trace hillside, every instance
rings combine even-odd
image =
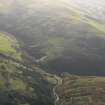
[[[104,105],[105,103],[105,77],[88,76],[83,76],[69,75],[71,76],[67,76],[63,77],[63,81],[62,85],[58,86],[57,91],[58,94],[60,99],[57,103],[57,105]]]
[[[19,43],[14,36],[10,35],[6,33],[1,33],[0,36],[0,104],[3,105],[36,105],[34,104],[41,105],[82,105],[86,104],[91,105],[103,105],[105,102],[104,96],[105,90],[105,85],[104,87],[105,81],[105,77],[93,76],[82,76],[70,75],[69,73],[63,74],[62,72],[61,78],[55,75],[56,74],[51,74],[46,72],[38,67],[40,66],[36,64],[32,65],[23,62],[21,56],[22,52],[19,47],[20,47]],[[53,45],[54,50],[53,51],[50,47],[48,52],[47,50],[48,58],[49,56],[52,60],[54,56],[53,53],[56,53],[56,57],[59,57],[59,50],[57,50],[57,46],[63,46],[63,43],[64,39],[62,38],[56,38],[57,39],[53,38],[48,40],[48,42],[52,45]],[[46,68],[47,64],[44,62],[40,67]]]
[[[21,60],[21,52],[19,50],[19,46],[18,42],[15,37],[11,36],[13,35],[9,35],[6,33],[2,33],[1,31],[0,36],[0,53],[5,53],[3,54],[10,55],[12,57],[17,58],[15,59]]]
[[[105,105],[105,0],[43,0],[0,0],[0,105]]]
[[[42,67],[48,71],[51,72],[59,74],[66,71],[70,73],[80,74],[95,75],[104,75],[105,73],[104,71],[105,67],[105,31],[105,19],[104,12],[105,14],[104,3],[105,5],[104,0],[95,0],[91,2],[88,2],[91,0],[56,0],[58,1],[50,0],[16,0],[7,0],[9,1],[4,0],[0,0],[0,9],[1,7],[0,14],[0,30],[6,32],[7,32],[13,35],[18,39],[21,44],[22,42],[22,49],[25,53],[30,59],[29,61],[36,61],[34,60],[40,61],[39,59],[43,58],[44,56],[44,62],[41,62]]]
[[[33,68],[27,65],[28,66],[23,65],[23,64],[10,60],[12,59],[2,58],[4,57],[0,55],[0,105],[54,105],[54,101],[52,89],[56,83],[55,77],[54,79],[53,75],[48,74],[42,70],[40,68],[36,67]]]
[[[23,63],[26,61],[21,58],[22,52],[19,47],[20,46],[17,40],[13,36],[6,33],[0,33],[0,105],[54,105],[54,100],[53,89],[57,82],[56,77],[55,75],[51,74],[48,73],[38,67],[38,65],[31,65],[27,63]]]

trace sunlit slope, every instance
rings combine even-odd
[[[34,0],[26,0],[28,1],[22,0],[9,0],[8,2],[5,0],[0,0],[0,13],[4,14],[5,12],[8,16],[9,13],[17,12],[18,10],[20,13],[23,12],[22,14],[23,15],[19,20],[17,24],[19,24],[20,25],[22,21],[26,21],[26,19],[30,19],[30,17],[32,17],[36,14],[40,16],[41,14],[42,16],[42,20],[46,17],[43,17],[45,13],[47,15],[46,18],[48,17],[48,20],[46,22],[50,20],[50,21],[52,20],[54,21],[59,19],[59,20],[63,19],[67,20],[68,24],[70,24],[73,22],[69,21],[69,19],[73,19],[74,16],[74,21],[76,21],[75,19],[78,18],[79,20],[80,21],[85,23],[100,31],[105,32],[105,25],[104,27],[105,18],[104,14],[105,10],[104,9],[105,5],[104,0],[99,0],[101,1],[95,0],[90,2],[90,0],[83,0],[85,1],[79,0],[46,0],[38,0],[40,1]],[[31,26],[26,27],[27,25],[23,27],[29,28]],[[78,17],[75,18],[75,14],[77,16],[78,14]],[[20,12],[19,9],[20,10],[22,11]],[[36,12],[39,11],[39,13]],[[56,15],[56,17],[53,16]],[[17,14],[20,15],[21,15],[21,14]],[[29,23],[30,25],[30,20]],[[22,25],[20,28],[21,29]],[[40,20],[40,17],[39,18]]]
[[[16,58],[21,59],[21,53],[18,51],[17,51],[19,47],[19,46],[16,39],[12,36],[6,36],[5,34],[1,33],[0,34],[0,53],[8,54],[9,55]]]
[[[78,17],[75,17],[74,15],[74,19],[75,19],[89,25],[90,26],[94,29],[97,29],[95,30],[103,33],[105,33],[105,25],[97,21],[90,18],[88,18],[79,14],[79,12],[74,10],[75,14],[76,12]]]
[[[72,17],[74,18],[74,21],[76,21],[76,20],[84,23],[89,25],[89,26],[93,28],[94,31],[94,28],[97,32],[98,31],[102,33],[105,33],[105,25],[97,21],[83,16],[79,14],[78,14],[79,13],[75,11],[77,14],[77,16]],[[104,36],[103,34],[102,36]]]
[[[101,32],[104,33],[105,33],[105,26],[103,22],[102,24],[103,13],[102,16],[98,13],[99,12],[103,12],[104,11],[102,7],[102,10],[99,11],[98,9],[98,11],[98,12],[95,12],[93,12],[97,10],[93,10],[97,7],[98,8],[101,6],[102,5],[103,7],[102,2],[101,3],[100,1],[101,5],[99,3],[99,7],[98,6],[98,4],[96,7],[95,8],[93,4],[93,6],[90,6],[94,8],[90,8],[88,7],[88,9],[85,8],[85,6],[84,7],[81,0],[78,0],[77,3],[77,4],[73,4],[77,1],[75,0],[76,1],[69,0],[71,1],[64,0],[66,1],[62,0],[58,0],[62,5],[62,6],[68,10],[69,10],[70,14],[70,19],[71,17],[71,12],[72,14],[72,19],[74,19],[74,21],[80,21],[77,23],[81,23],[82,22],[89,25],[90,26],[94,29],[96,29],[96,30]],[[87,1],[87,3],[89,4],[85,4],[86,6],[89,6],[90,3],[88,1],[89,0],[84,0],[86,1],[84,2],[83,0],[83,3],[85,3]],[[96,15],[101,17],[98,17],[95,16],[94,18],[94,15]],[[82,5],[79,5],[78,3],[80,2]],[[93,2],[94,4],[95,2],[95,1]],[[97,4],[97,1],[97,0],[96,1]]]

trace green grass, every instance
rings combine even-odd
[[[3,88],[4,88],[5,84],[4,80],[0,80],[0,89]]]
[[[78,22],[83,22],[87,24],[93,28],[94,29],[96,29],[96,31],[101,31],[99,32],[105,33],[105,25],[102,24],[96,21],[83,16],[77,13],[78,14],[74,16],[74,19],[80,21]]]
[[[97,22],[98,21],[95,21],[91,19],[85,19],[86,21],[84,22],[90,25],[90,26],[94,28],[98,31],[103,32],[101,33],[105,33],[105,25],[102,24]]]
[[[93,28],[97,30],[95,31],[101,31],[99,32],[105,33],[105,25],[102,24],[94,20],[88,18],[83,15],[85,14],[77,9],[70,7],[70,5],[69,5],[65,2],[63,2],[63,3],[66,8],[74,13],[73,20],[74,18],[74,23],[77,19],[78,22],[83,22],[89,25]]]
[[[0,34],[0,52],[11,55],[12,56],[18,58],[16,59],[21,59],[21,54],[18,52],[17,52],[16,48],[20,47],[19,46],[17,43],[16,39],[13,37],[6,36],[5,34],[1,33]]]
[[[11,80],[11,88],[14,90],[22,90],[22,91],[26,90],[26,86],[27,87],[25,83],[21,80]]]

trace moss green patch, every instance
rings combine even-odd
[[[4,88],[5,86],[5,82],[2,80],[0,80],[0,88]]]
[[[11,55],[12,56],[20,60],[21,58],[21,53],[16,50],[18,47],[19,49],[19,46],[15,38],[13,37],[6,36],[5,34],[1,33],[0,34],[0,52]]]
[[[10,82],[12,91],[13,90],[17,90],[22,91],[26,90],[27,85],[21,80],[17,79],[19,80],[11,80]]]
[[[105,33],[105,26],[93,20],[89,19],[87,19],[86,23],[88,24],[97,30],[101,32]]]

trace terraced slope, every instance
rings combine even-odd
[[[20,60],[21,58],[21,53],[17,50],[19,50],[19,45],[17,41],[14,37],[9,35],[8,37],[6,34],[2,33],[0,33],[0,53],[4,53],[8,55],[11,55],[12,57],[16,57],[15,58]]]
[[[59,86],[57,91],[58,91],[59,96],[60,100],[59,99],[58,105],[105,105],[105,77],[101,77],[83,76],[85,77],[81,76],[67,76],[69,77],[64,77],[63,82],[64,83],[60,86]]]

